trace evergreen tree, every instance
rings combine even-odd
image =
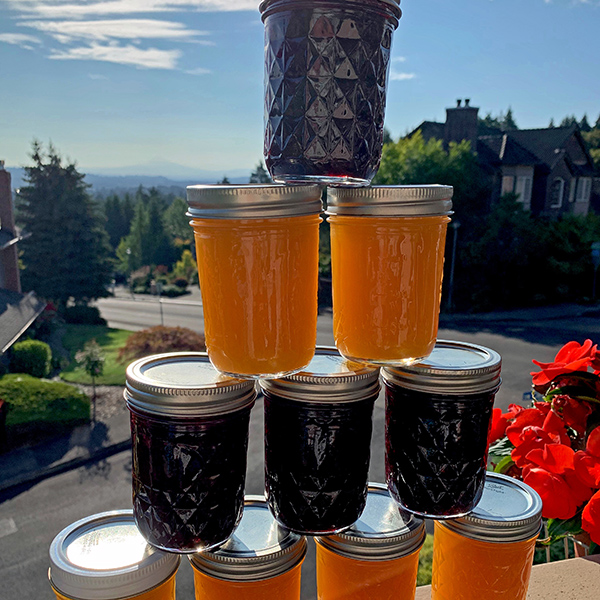
[[[393,139],[390,132],[387,128],[384,128],[383,135],[383,144],[392,143],[393,143]]]
[[[514,119],[511,106],[509,107],[507,112],[505,116],[503,117],[502,121],[502,125],[501,127],[503,131],[515,130],[519,129]]]
[[[595,129],[600,129],[600,115],[599,115],[595,123],[594,128]]]
[[[549,129],[556,128],[556,126],[553,118],[551,118],[548,127]]]
[[[218,181],[217,184],[222,185],[230,185],[230,182],[226,175],[224,176],[222,180]]]
[[[579,124],[579,127],[582,132],[588,132],[592,129],[589,123],[587,118],[587,114],[584,114]]]
[[[193,230],[189,223],[190,217],[186,216],[188,205],[186,200],[181,197],[176,197],[171,204],[166,210],[164,214],[164,221],[166,230],[170,236],[181,243],[187,244],[191,243],[193,236]]]
[[[115,250],[123,237],[129,233],[130,227],[130,223],[125,214],[123,205],[118,195],[114,195],[108,196],[104,203],[104,210],[106,218],[105,228],[108,234],[111,247]]]
[[[249,183],[262,184],[268,184],[272,183],[272,180],[262,163],[263,162],[259,162],[256,167],[254,171],[250,175]]]
[[[577,120],[574,114],[570,116],[568,116],[563,119],[560,125],[560,127],[570,127],[574,125],[578,124]]]
[[[17,199],[18,221],[31,236],[20,243],[23,265],[22,282],[25,289],[35,290],[38,295],[57,304],[61,308],[65,307],[71,298],[78,304],[85,304],[91,300],[108,295],[107,288],[111,279],[111,267],[109,257],[108,237],[103,227],[102,216],[88,192],[88,186],[84,181],[85,175],[78,172],[74,163],[63,164],[63,160],[51,143],[46,153],[38,141],[32,144],[32,166],[26,168],[26,184],[20,189]]]

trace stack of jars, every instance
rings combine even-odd
[[[500,384],[500,356],[493,350],[461,342],[437,340],[446,229],[451,215],[452,188],[444,185],[369,186],[381,159],[386,85],[392,36],[401,14],[396,0],[265,0],[260,7],[265,25],[265,159],[275,185],[188,187],[189,216],[194,229],[208,353],[176,353],[143,358],[128,366],[125,398],[130,410],[133,447],[133,513],[107,513],[78,522],[56,537],[51,549],[51,580],[60,599],[103,600],[144,595],[144,600],[171,599],[179,554],[187,553],[195,570],[196,599],[299,600],[300,568],[306,552],[306,535],[314,536],[317,546],[318,599],[414,598],[419,550],[425,537],[424,517],[436,519],[433,590],[435,600],[478,599],[497,595],[524,600],[535,540],[541,524],[541,501],[530,488],[505,476],[486,474],[487,437],[495,394]],[[331,230],[334,348],[316,348],[319,233],[324,196]],[[265,498],[244,496],[249,420],[259,387],[264,396],[265,442]],[[383,381],[386,399],[386,485],[368,482],[373,408]]]

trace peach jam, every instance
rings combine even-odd
[[[67,527],[56,536],[50,546],[50,560],[49,579],[58,600],[175,600],[175,577],[180,561],[179,556],[163,552],[149,545],[137,529],[131,510],[116,510],[84,518]]]
[[[432,582],[432,600],[480,600],[486,598],[504,598],[512,600],[526,600],[536,541],[542,525],[542,501],[538,494],[524,483],[503,475],[488,473],[482,498],[479,503],[470,514],[460,518],[435,522]]]
[[[438,328],[446,230],[451,208],[452,187],[443,186],[389,186],[364,188],[330,188],[328,192],[328,220],[330,224],[334,338],[336,346],[343,356],[349,359],[386,366],[408,364],[422,359],[430,354],[434,347]]]
[[[189,558],[194,570],[195,595],[197,600],[300,600],[301,567],[306,551],[306,539],[279,526],[270,513],[264,498],[260,496],[246,496],[243,515],[239,525],[228,541],[216,550],[198,553]]]
[[[380,484],[370,484],[365,509],[356,523],[342,533],[317,538],[317,600],[372,600],[378,598],[385,600],[414,600],[418,565],[419,551],[425,539],[425,528],[422,520],[411,514],[400,510],[389,494],[385,486]]]
[[[306,366],[313,356],[316,340],[319,228],[321,205],[321,187],[315,186],[246,185],[242,186],[191,186],[187,188],[189,211],[195,238],[200,286],[202,295],[207,352],[213,365],[222,373],[237,377],[252,378],[278,377],[294,372]]]

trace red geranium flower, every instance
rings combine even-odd
[[[523,481],[537,491],[543,501],[542,516],[548,518],[569,519],[574,516],[580,503],[578,495],[574,494],[564,478],[560,475],[552,473],[540,467],[534,467],[527,465],[523,470]]]
[[[506,429],[510,422],[510,421],[507,415],[503,414],[500,408],[493,408],[492,419],[488,436],[488,445],[492,444],[500,438],[504,437]]]
[[[569,342],[562,347],[557,354],[553,362],[549,363],[543,363],[533,360],[532,362],[542,369],[540,372],[532,372],[533,383],[536,387],[548,385],[553,379],[562,374],[582,370],[586,371],[590,365],[595,369],[600,368],[600,359],[597,355],[597,345],[593,345],[591,340],[587,339],[582,346],[574,341]]]
[[[563,421],[570,427],[581,437],[585,434],[587,423],[587,419],[593,410],[587,402],[576,400],[564,394],[561,394],[553,397],[552,402],[552,407],[554,411],[562,415]]]
[[[596,544],[600,544],[600,491],[597,491],[591,498],[585,507],[582,514],[582,526],[584,530],[588,532],[591,538]]]
[[[511,457],[517,466],[522,468],[529,464],[527,457],[529,453],[537,449],[543,450],[548,445],[560,445],[560,440],[559,436],[546,432],[541,427],[527,426],[521,432],[514,448],[511,453]]]
[[[574,465],[575,471],[580,480],[590,487],[600,487],[600,427],[596,427],[590,434],[588,438],[585,451],[579,451],[575,454],[574,461]]]

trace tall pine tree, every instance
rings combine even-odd
[[[23,240],[20,245],[24,270],[22,274],[22,284],[25,289],[35,290],[38,295],[64,308],[71,299],[78,304],[86,304],[92,299],[108,296],[107,287],[111,280],[111,268],[107,233],[103,227],[102,216],[88,192],[88,186],[84,181],[85,175],[79,173],[73,163],[63,164],[63,160],[50,143],[47,153],[37,140],[32,147],[33,166],[26,167],[26,184],[20,190],[17,198],[18,222],[31,236]]]

